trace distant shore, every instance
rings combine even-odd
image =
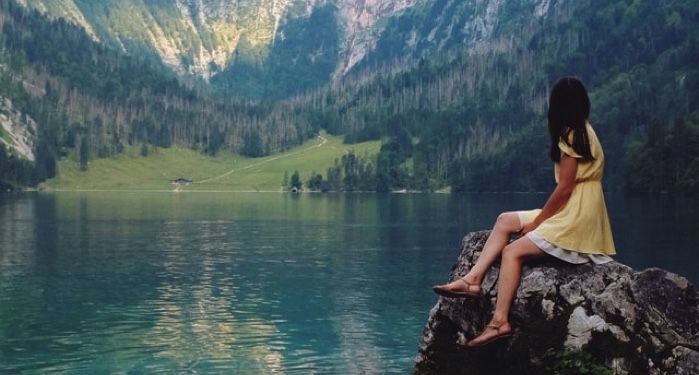
[[[359,193],[364,194],[372,193],[377,194],[475,194],[546,194],[550,192],[542,191],[529,192],[521,191],[514,191],[500,192],[496,191],[488,192],[454,192],[449,189],[441,189],[433,191],[411,190],[402,189],[382,192],[367,190],[341,191],[305,191],[293,192],[286,190],[268,190],[264,189],[256,190],[197,190],[153,189],[140,189],[132,188],[128,189],[110,188],[101,189],[85,188],[87,189],[77,188],[72,189],[66,188],[36,188],[28,187],[13,190],[17,192],[44,192],[48,193],[55,192],[115,192],[138,193],[242,193],[270,193],[296,195],[309,194],[355,194]]]

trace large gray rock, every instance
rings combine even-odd
[[[620,374],[699,374],[699,301],[697,293],[687,279],[657,268],[637,271],[617,262],[600,265],[572,265],[552,258],[524,268],[521,283],[510,313],[513,336],[480,348],[468,348],[465,343],[480,332],[491,317],[495,302],[499,263],[492,266],[482,285],[485,296],[472,299],[453,299],[441,297],[430,313],[421,338],[416,363],[416,374],[436,373],[440,374],[547,373],[551,368],[552,356],[544,354],[551,348],[560,353],[567,349],[588,352],[592,362],[609,367]],[[487,238],[488,231],[470,233],[464,238],[462,251],[450,274],[450,280],[466,274],[478,257]]]

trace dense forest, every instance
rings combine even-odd
[[[298,178],[315,190],[434,190],[449,186],[455,191],[546,191],[553,185],[552,166],[547,157],[546,102],[549,87],[562,75],[581,76],[590,92],[593,106],[591,122],[603,144],[606,157],[605,189],[633,192],[698,192],[699,181],[699,1],[553,2],[544,13],[531,17],[531,3],[504,2],[490,40],[477,39],[478,29],[466,27],[479,4],[449,0],[428,1],[388,20],[372,52],[344,78],[321,87],[317,84],[329,76],[336,61],[331,56],[339,35],[330,31],[336,27],[330,8],[319,8],[308,18],[286,26],[308,31],[318,24],[324,32],[308,38],[290,37],[273,48],[268,61],[246,67],[244,58],[213,79],[213,88],[189,86],[157,62],[124,55],[95,43],[80,29],[61,20],[51,21],[8,0],[0,0],[0,65],[1,93],[40,125],[34,164],[3,151],[0,175],[6,182],[32,185],[54,174],[56,157],[71,157],[87,169],[91,157],[106,157],[135,147],[146,155],[150,146],[185,146],[208,153],[235,152],[255,157],[276,152],[307,139],[320,129],[345,136],[346,143],[382,138],[381,152],[377,156],[349,154],[328,170]],[[288,56],[306,56],[319,49],[321,59],[284,65]],[[236,90],[245,90],[265,100],[235,99]]]

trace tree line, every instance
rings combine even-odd
[[[381,191],[377,185],[377,174],[375,157],[369,155],[357,156],[354,151],[349,151],[340,158],[334,159],[334,164],[325,171],[325,175],[321,172],[313,171],[305,182],[297,170],[289,178],[288,171],[286,171],[282,180],[282,187],[292,191],[299,191],[303,190],[324,192],[355,191]]]

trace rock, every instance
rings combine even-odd
[[[607,366],[619,374],[699,374],[699,297],[688,279],[658,268],[637,271],[619,263],[573,265],[552,258],[535,264],[525,265],[520,286],[510,313],[513,335],[480,348],[465,347],[465,342],[480,333],[491,317],[495,302],[499,264],[494,264],[482,283],[483,297],[471,299],[451,299],[441,297],[430,313],[420,341],[415,374],[447,374],[550,373],[554,359],[550,353],[580,350],[595,364]],[[489,231],[469,233],[464,239],[461,253],[451,271],[450,280],[466,274],[480,254]]]
[[[0,144],[4,145],[9,152],[29,161],[35,161],[34,146],[36,142],[37,124],[32,118],[15,108],[11,100],[6,97],[0,96]]]

